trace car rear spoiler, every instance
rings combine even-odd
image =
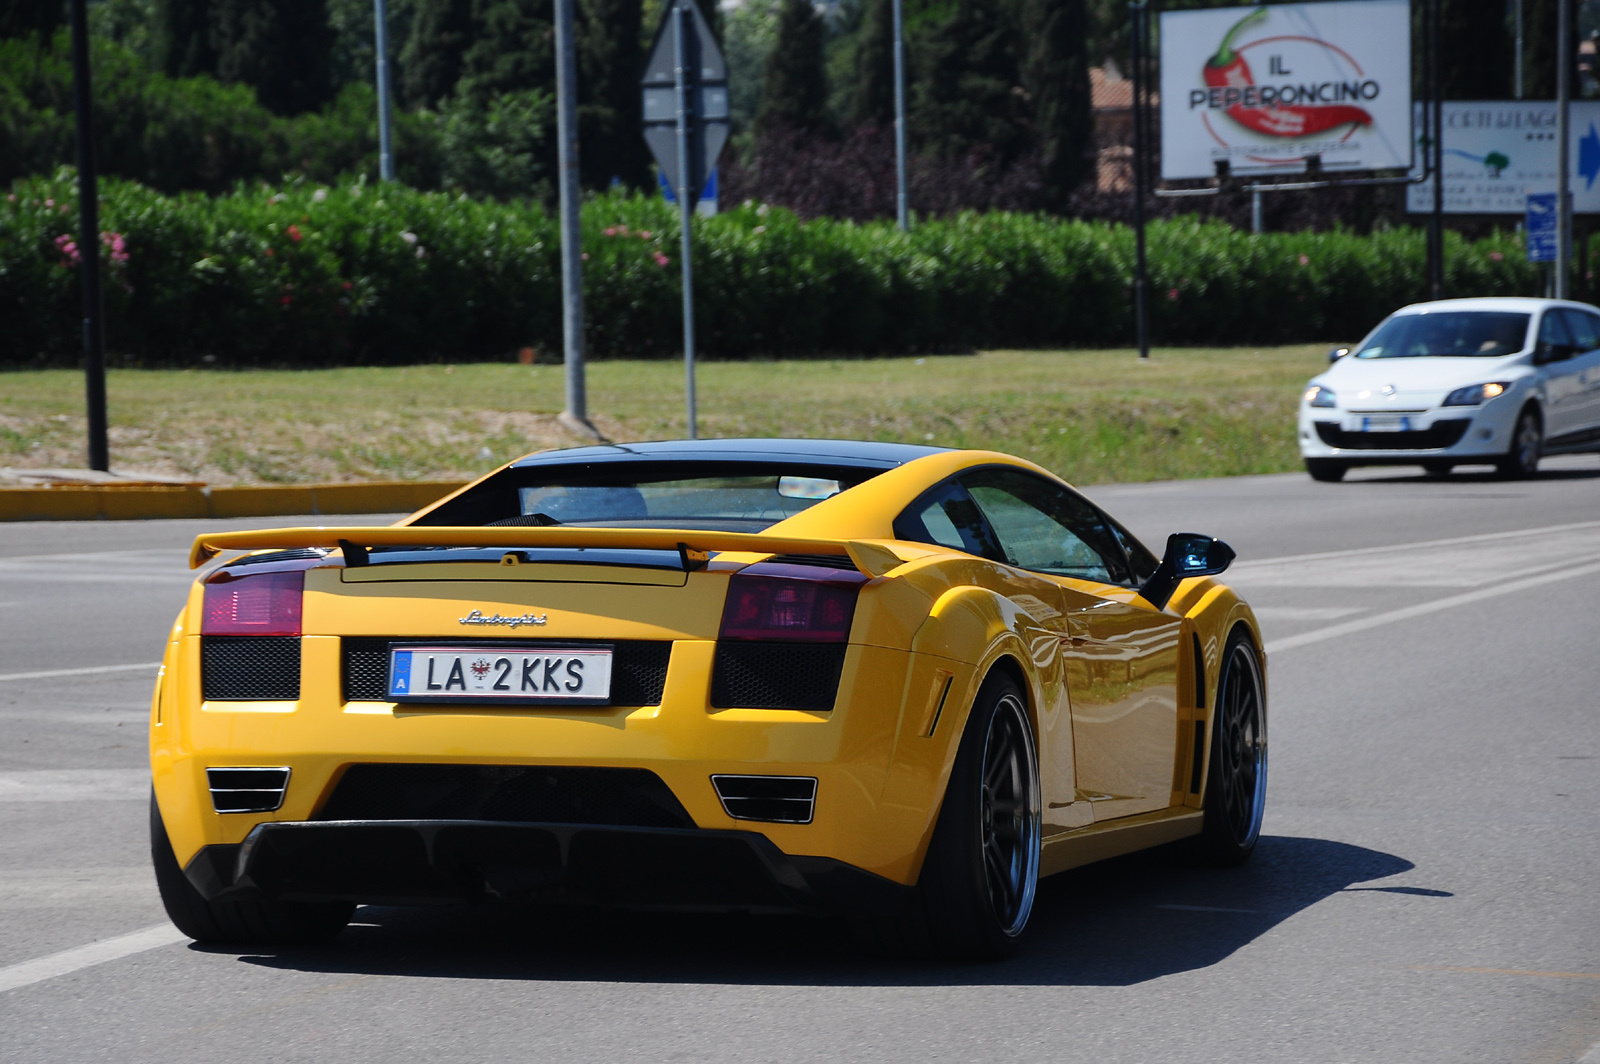
[[[292,548],[343,549],[347,566],[366,564],[365,547],[528,547],[663,550],[679,552],[686,569],[703,567],[710,551],[840,556],[868,577],[881,576],[905,562],[891,547],[878,542],[785,537],[756,533],[654,529],[567,527],[350,526],[285,528],[202,534],[195,539],[190,554],[190,568],[199,568],[223,551]],[[360,549],[360,562],[351,556]]]

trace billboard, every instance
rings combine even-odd
[[[1559,163],[1557,110],[1554,100],[1517,101],[1446,101],[1442,103],[1444,196],[1443,211],[1456,214],[1524,214],[1528,196],[1556,193]],[[1575,212],[1600,214],[1600,100],[1573,100],[1570,105],[1569,147],[1570,185]],[[1408,211],[1427,214],[1433,207],[1433,183],[1431,178],[1408,187]],[[1419,103],[1415,128],[1420,144],[1423,128]],[[1421,174],[1425,162],[1419,150],[1414,173]]]
[[[1410,10],[1409,0],[1341,0],[1332,2],[1165,12],[1160,14],[1162,178],[1169,179],[1214,177],[1218,160],[1227,160],[1234,174],[1303,171],[1306,157],[1315,153],[1328,171],[1411,167]]]

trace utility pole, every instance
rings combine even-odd
[[[694,30],[691,10],[681,0],[673,10],[676,140],[678,157],[677,194],[680,217],[680,250],[682,285],[682,306],[686,407],[688,439],[697,439],[696,383],[695,378],[695,336],[693,312],[691,222],[694,199],[699,190],[691,181],[690,135],[693,118],[689,83],[694,74],[690,68],[691,35]]]
[[[1557,196],[1557,240],[1554,293],[1557,299],[1569,299],[1572,245],[1572,219],[1570,181],[1570,70],[1572,53],[1571,0],[1558,0],[1557,69],[1557,130],[1559,166]]]
[[[1515,24],[1514,87],[1514,99],[1521,101],[1524,97],[1524,33],[1523,0],[1514,0]]]
[[[1430,113],[1428,150],[1431,157],[1433,176],[1433,203],[1428,232],[1429,299],[1442,299],[1444,291],[1443,152],[1442,105],[1440,71],[1441,59],[1438,48],[1441,17],[1440,0],[1428,0],[1426,11],[1428,19],[1428,38],[1426,43],[1428,108]]]
[[[587,417],[579,174],[576,59],[574,33],[574,0],[554,0],[557,87],[559,218],[563,311],[563,357],[566,406],[558,420],[570,430],[596,440],[603,439]]]
[[[100,283],[97,179],[93,124],[86,0],[71,0],[71,25],[80,229],[78,243],[81,271],[88,435],[88,468],[107,473],[109,469],[103,303]]]
[[[374,0],[376,69],[376,86],[378,98],[378,107],[380,180],[393,181],[395,176],[392,145],[390,71],[388,54],[386,0]]]
[[[1145,115],[1145,76],[1143,68],[1146,30],[1146,3],[1141,0],[1129,4],[1131,23],[1131,50],[1133,85],[1133,172],[1136,257],[1134,292],[1137,346],[1140,360],[1149,360],[1147,290],[1148,285],[1145,231],[1145,216],[1147,131],[1144,127]]]
[[[908,231],[908,206],[906,140],[904,48],[903,37],[902,0],[893,0],[893,64],[895,88],[895,118],[894,122],[896,151],[897,179],[897,223],[901,231]]]

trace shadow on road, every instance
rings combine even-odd
[[[1230,869],[1195,867],[1178,848],[1159,849],[1053,877],[1041,884],[1029,946],[1017,957],[1003,963],[964,965],[886,959],[862,948],[842,926],[804,918],[655,914],[465,905],[426,909],[364,908],[333,946],[240,955],[243,963],[288,970],[426,978],[837,986],[894,985],[1127,985],[1215,964],[1286,919],[1341,891],[1359,889],[1448,898],[1448,893],[1405,884],[1352,887],[1410,871],[1412,863],[1396,856],[1343,843],[1309,838],[1265,836],[1247,867]]]

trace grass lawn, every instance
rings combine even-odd
[[[698,373],[699,432],[705,437],[774,436],[857,438],[998,449],[1030,458],[1081,484],[1286,471],[1299,466],[1293,433],[1296,399],[1305,381],[1325,365],[1325,345],[1272,348],[1157,349],[1144,365],[1130,351],[986,352],[971,356],[701,363]],[[108,382],[113,469],[188,476],[218,485],[471,477],[526,452],[576,443],[555,421],[563,403],[563,367],[498,363],[305,371],[113,370]],[[81,467],[85,461],[82,374],[54,370],[0,372],[0,467]],[[682,362],[591,362],[587,389],[592,420],[616,442],[682,437],[685,432]]]

